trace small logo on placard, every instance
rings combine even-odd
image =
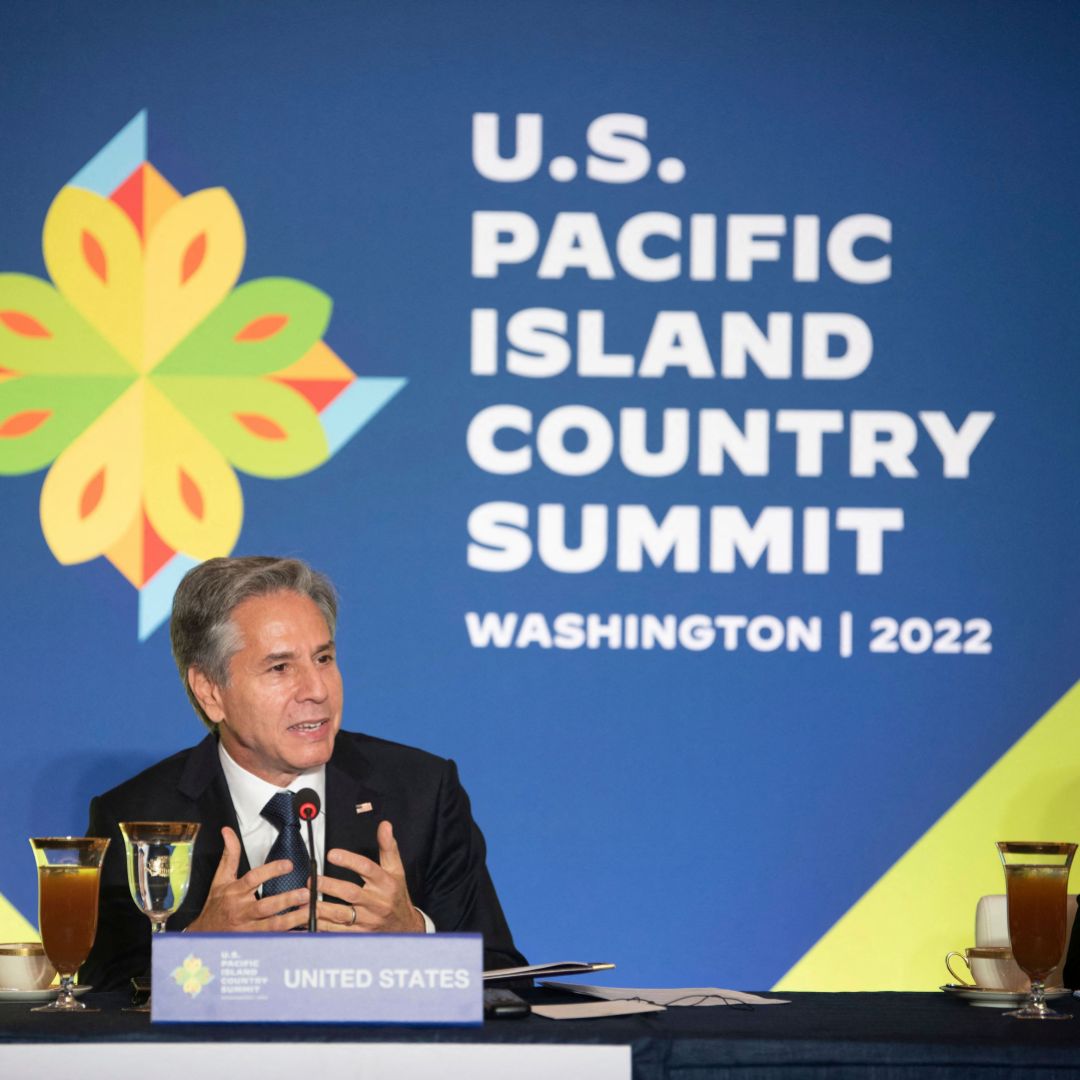
[[[172,971],[172,977],[185,993],[194,998],[213,980],[214,976],[209,967],[199,958],[189,953],[183,963]]]

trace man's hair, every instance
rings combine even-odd
[[[265,556],[211,559],[190,570],[183,578],[174,596],[170,626],[172,652],[186,693],[199,717],[212,730],[217,729],[202,708],[188,683],[188,672],[193,666],[218,686],[228,686],[230,658],[245,644],[231,616],[235,608],[248,599],[284,591],[291,591],[307,597],[319,608],[333,637],[337,615],[337,596],[330,580],[300,560]]]

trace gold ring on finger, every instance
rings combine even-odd
[[[352,913],[352,917],[349,926],[353,926],[357,920],[357,911],[354,905],[350,905]]]

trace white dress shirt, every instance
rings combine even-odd
[[[298,775],[288,789],[281,789],[247,771],[233,760],[219,740],[218,747],[219,757],[236,814],[240,831],[240,838],[251,868],[262,866],[278,834],[277,827],[261,815],[262,810],[273,795],[288,790],[295,792],[309,787],[318,794],[321,806],[325,806],[325,765]],[[323,856],[325,848],[325,814],[320,812],[312,824],[315,849],[315,860],[320,873],[324,872]],[[427,914],[417,908],[423,919],[426,933],[435,933],[434,924]],[[307,827],[303,825],[299,832],[307,849]]]
[[[278,834],[278,828],[260,813],[274,794],[288,790],[295,792],[309,787],[318,794],[321,805],[325,806],[325,765],[299,775],[288,789],[281,789],[247,771],[233,760],[219,740],[218,748],[219,756],[240,829],[240,838],[251,868],[262,866]],[[322,873],[325,842],[325,815],[321,812],[313,822],[316,864]],[[307,827],[301,824],[300,832],[307,849]]]

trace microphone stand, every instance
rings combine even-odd
[[[313,821],[321,809],[321,801],[317,792],[309,787],[293,793],[295,812],[300,819],[307,822],[307,833],[309,860],[309,895],[308,932],[315,933],[317,929],[317,887],[318,867],[314,842]]]
[[[317,902],[317,891],[316,882],[318,868],[315,853],[312,819],[307,817],[307,825],[309,856],[309,902],[308,933],[315,933],[317,929],[317,916],[316,912]]]

